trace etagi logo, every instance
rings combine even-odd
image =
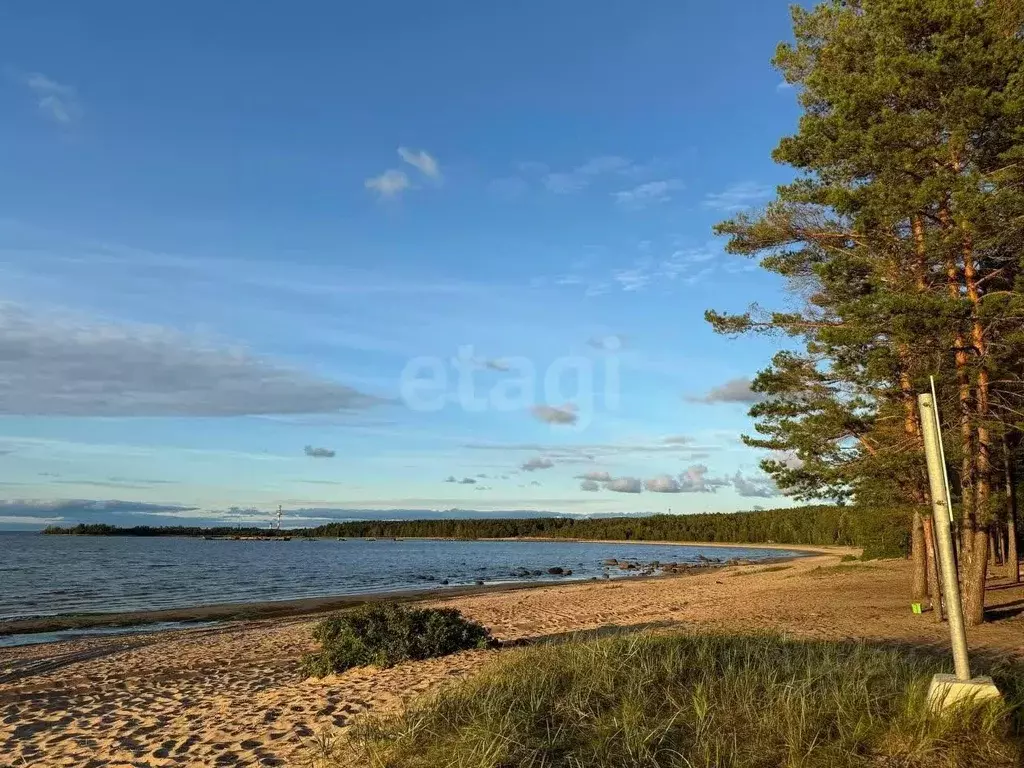
[[[460,346],[456,356],[448,361],[436,356],[421,356],[410,359],[401,372],[400,389],[402,399],[411,410],[422,412],[438,412],[453,404],[469,413],[531,411],[539,420],[582,430],[592,421],[597,401],[603,410],[614,411],[619,408],[621,383],[618,339],[611,337],[603,341],[601,357],[574,355],[559,357],[541,369],[529,357],[509,357],[496,361],[484,361],[475,354],[472,344]],[[491,371],[490,381],[484,383],[480,374],[487,370]]]

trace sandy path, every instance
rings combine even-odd
[[[0,651],[0,766],[244,766],[301,765],[314,735],[324,729],[343,728],[355,714],[397,706],[404,700],[471,671],[500,651],[475,652],[383,670],[361,669],[323,680],[301,680],[296,661],[309,646],[309,618],[232,624],[223,627],[138,637],[80,641]],[[443,601],[491,627],[500,640],[528,639],[608,626],[695,626],[745,630],[769,628],[812,637],[883,639],[942,644],[946,629],[927,616],[912,616],[905,598],[908,564],[893,562],[838,567],[837,555],[811,557],[776,567],[744,566],[695,575],[631,581],[581,583],[533,590],[463,596]],[[1006,618],[971,633],[972,647],[1024,656],[1024,589],[996,586],[989,598],[1005,605]]]

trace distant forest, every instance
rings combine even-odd
[[[903,557],[909,550],[908,522],[912,511],[848,506],[819,505],[748,512],[681,515],[656,515],[644,517],[497,519],[460,519],[392,521],[358,521],[331,523],[314,528],[281,530],[237,527],[204,528],[180,526],[164,527],[141,526],[125,528],[102,524],[82,524],[71,527],[51,526],[43,531],[47,534],[143,536],[279,537],[283,536],[325,538],[409,538],[416,537],[466,539],[508,538],[549,538],[652,541],[681,541],[859,546],[865,548],[865,557]]]

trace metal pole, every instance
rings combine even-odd
[[[938,404],[938,399],[936,394],[935,381],[934,376],[930,376],[930,384],[932,400],[934,421],[936,430],[940,461],[949,521],[952,526],[954,523],[954,519],[946,459],[944,451],[944,445],[941,438],[941,422],[939,417]]]
[[[949,624],[956,677],[961,681],[967,681],[971,679],[959,584],[950,523],[951,508],[942,461],[941,435],[934,400],[931,394],[921,394],[918,398],[932,502],[934,527],[939,551],[946,609]]]

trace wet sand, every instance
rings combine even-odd
[[[341,730],[363,711],[384,711],[469,673],[502,651],[476,651],[384,670],[358,669],[322,680],[303,680],[298,673],[298,657],[311,647],[312,617],[288,617],[145,635],[97,638],[0,650],[0,763],[18,766],[241,766],[302,765],[311,753],[313,737],[326,729]],[[947,630],[929,615],[913,616],[907,597],[908,562],[839,563],[842,550],[774,565],[737,566],[691,575],[565,584],[540,588],[446,596],[428,604],[452,606],[490,627],[501,641],[532,641],[578,631],[608,628],[701,628],[732,631],[775,630],[801,637],[880,640],[944,646]],[[971,632],[970,645],[979,652],[1024,657],[1024,589],[996,581],[988,598],[1000,620]]]

